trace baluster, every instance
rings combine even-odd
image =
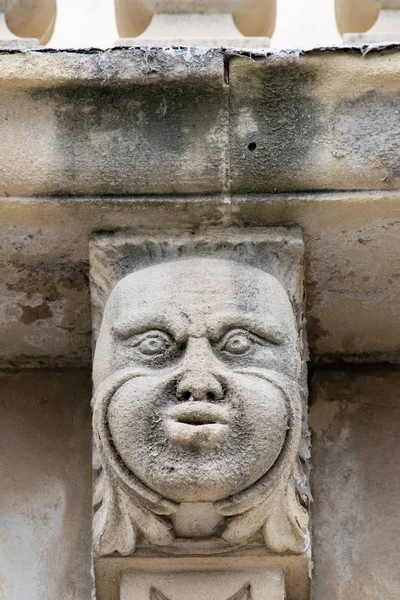
[[[0,48],[30,48],[47,43],[53,32],[56,15],[56,0],[0,0]]]
[[[115,0],[117,26],[124,45],[135,44],[151,44],[165,46],[173,45],[194,46],[214,46],[265,47],[269,46],[275,23],[275,0],[193,0],[189,1],[181,0]]]
[[[369,43],[375,43],[393,41],[400,41],[400,0],[336,0],[336,16],[339,31],[342,33],[344,43],[352,44]]]

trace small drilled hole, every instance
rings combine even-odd
[[[256,142],[252,142],[248,144],[248,147],[249,151],[254,151],[257,147],[257,146]]]

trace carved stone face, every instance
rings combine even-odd
[[[288,416],[283,393],[269,381],[266,372],[273,370],[296,380],[299,367],[298,338],[292,307],[284,288],[275,278],[256,268],[218,259],[192,259],[161,264],[138,271],[122,279],[113,290],[106,307],[96,351],[95,366],[95,383],[127,368],[134,369],[134,375],[120,385],[108,405],[107,416],[108,426],[115,450],[123,464],[147,486],[167,498],[180,502],[216,501],[243,490],[254,483],[271,468],[281,452],[287,434]]]

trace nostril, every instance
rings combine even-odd
[[[212,392],[208,392],[204,397],[202,394],[197,397],[197,393],[195,395],[189,391],[185,391],[178,395],[181,401],[189,401],[197,399],[204,399],[210,402],[212,402],[216,401],[216,395]]]

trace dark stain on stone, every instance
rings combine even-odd
[[[10,291],[19,292],[23,292],[29,299],[39,292],[43,297],[44,302],[48,303],[56,301],[62,297],[62,289],[73,289],[77,291],[81,291],[88,290],[89,286],[88,275],[89,266],[87,261],[82,261],[77,263],[50,261],[39,261],[26,259],[26,261],[16,260],[11,260],[13,270],[17,276],[16,281],[6,283],[7,287]]]
[[[65,86],[32,90],[29,96],[39,102],[47,101],[53,105],[57,124],[57,141],[59,153],[63,158],[63,173],[57,184],[45,192],[52,195],[87,194],[104,194],[157,193],[162,182],[162,193],[174,193],[182,188],[182,181],[178,181],[182,156],[192,153],[193,159],[185,169],[196,181],[187,181],[188,185],[196,191],[217,191],[221,188],[223,140],[219,141],[214,129],[227,127],[221,111],[226,109],[222,100],[223,88],[211,78],[188,77],[178,80],[172,80],[142,85],[131,82],[120,84],[106,84],[97,82],[91,85],[70,84]]]
[[[329,331],[323,328],[319,319],[310,315],[307,319],[307,333],[308,341],[310,345],[314,346],[316,342],[320,339],[329,335]]]
[[[92,361],[91,349],[90,344],[80,348],[76,351],[67,353],[60,355],[52,355],[44,354],[40,356],[35,356],[22,353],[10,359],[5,360],[0,357],[0,368],[4,370],[9,369],[14,369],[18,371],[30,369],[37,370],[35,369],[80,368],[91,369]]]
[[[52,317],[53,313],[47,301],[43,301],[40,305],[33,306],[18,304],[22,311],[22,314],[20,318],[21,322],[27,325],[31,324],[39,320],[44,320]]]
[[[313,97],[313,89],[316,74],[314,68],[297,60],[275,60],[252,62],[236,59],[231,60],[230,86],[232,191],[260,191],[264,190],[283,191],[290,189],[295,185],[321,128],[319,120],[320,106]]]

